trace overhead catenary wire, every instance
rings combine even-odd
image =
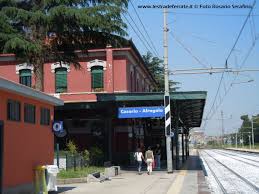
[[[218,96],[219,91],[221,87],[223,78],[224,76],[224,72],[223,72],[221,77],[217,91],[213,101],[213,103],[207,115],[206,116],[207,119],[210,118],[208,119],[212,118],[217,110],[221,105],[224,100],[224,97],[228,94],[231,89],[233,85],[232,85],[236,79],[238,74],[236,75],[234,79],[231,83],[229,87],[226,91],[224,96],[222,100],[221,98],[219,105],[215,108],[215,103]],[[226,59],[226,65],[224,66],[228,67],[228,60],[235,49],[235,48],[240,37],[243,31],[250,16],[253,10],[256,3],[256,0],[254,0],[253,5],[248,14],[243,24],[235,41],[234,44],[231,49]],[[250,54],[252,50],[255,45],[255,43],[257,39],[255,39],[251,47],[248,52],[248,53],[244,59],[240,67],[240,69],[242,68]],[[203,128],[204,130],[207,124],[207,120],[206,120]],[[211,110],[214,109],[214,111]],[[212,111],[212,115],[211,113]]]
[[[141,35],[141,37],[142,41],[146,43],[145,44],[147,45],[148,48],[146,49],[151,52],[153,55],[158,57],[158,55],[157,55],[155,50],[152,47],[149,42],[140,30],[140,29],[129,12],[127,10],[127,15],[128,15],[132,23],[130,23],[131,22],[127,19],[126,19],[129,24],[136,34],[138,34],[139,39]],[[132,22],[134,24],[135,28],[133,27]],[[124,17],[126,18],[125,14]]]
[[[132,29],[139,39],[143,45],[147,50],[148,52],[150,50],[142,39],[139,35],[138,33],[132,25],[126,16],[123,14],[123,16]]]
[[[238,35],[233,46],[228,55],[226,59],[227,62],[228,60],[236,46],[237,43],[245,27],[248,20],[249,19],[254,7],[256,3],[256,0],[254,0],[252,7],[249,12],[241,28],[241,30],[240,30]]]
[[[132,6],[134,11],[137,16],[137,17],[141,24],[144,30],[144,31],[148,38],[152,46],[152,47],[154,50],[157,56],[159,56],[158,52],[155,46],[154,45],[153,41],[150,37],[147,31],[145,26],[142,21],[138,13],[138,12],[135,7],[131,0],[129,1]]]
[[[207,64],[206,66],[199,58],[195,56],[189,48],[185,46],[179,38],[175,36],[175,33],[174,35],[171,31],[170,34],[180,46],[182,46],[184,49],[185,50],[191,55],[193,59],[197,61],[197,62],[205,68],[207,68]]]

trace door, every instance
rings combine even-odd
[[[3,192],[3,172],[4,168],[3,164],[4,158],[3,159],[4,155],[4,128],[3,121],[0,121],[0,194],[4,193]]]

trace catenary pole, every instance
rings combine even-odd
[[[224,145],[224,124],[223,111],[221,111],[221,115],[222,119],[221,118],[222,122],[222,148]]]
[[[167,169],[168,173],[174,172],[173,171],[172,156],[171,146],[172,148],[171,141],[171,118],[170,103],[169,84],[169,80],[168,61],[168,36],[167,17],[167,10],[168,9],[164,8],[163,13],[164,17],[164,21],[163,38],[164,39],[163,43],[164,51],[164,82],[165,90],[164,97],[165,117],[165,130],[166,142],[167,162]]]
[[[253,150],[255,148],[254,145],[254,133],[253,120],[253,116],[252,114],[251,122],[252,128],[252,132],[251,130],[252,134],[252,140]]]

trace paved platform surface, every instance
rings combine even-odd
[[[228,150],[240,151],[244,152],[257,153],[259,154],[259,150],[257,149],[252,149],[238,148],[224,148]]]
[[[62,185],[59,186],[59,193],[66,194],[81,194],[85,193],[94,194],[146,194],[144,193],[153,194],[197,194],[195,193],[205,194],[210,193],[207,187],[198,156],[196,150],[195,150],[189,158],[186,164],[184,165],[182,170],[175,171],[171,175],[164,171],[155,171],[152,175],[148,175],[145,173],[139,175],[135,172],[129,172],[125,171],[119,176],[115,177],[110,181],[106,181],[102,183],[93,183]]]

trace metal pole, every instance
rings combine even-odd
[[[236,150],[237,148],[237,132],[236,134]]]
[[[164,18],[164,27],[163,32],[164,44],[163,42],[164,50],[164,78],[165,92],[164,96],[165,114],[165,130],[166,140],[167,160],[167,169],[168,173],[173,172],[172,156],[171,145],[171,135],[170,137],[171,129],[171,118],[170,103],[169,84],[169,80],[168,61],[168,41],[167,37],[168,33],[167,20],[167,10],[165,7],[163,12]]]
[[[224,122],[223,115],[223,111],[221,111],[222,123],[222,148],[224,145]]]
[[[60,165],[59,162],[60,162],[59,159],[59,143],[57,143],[56,146],[56,155],[57,163],[58,169]]]
[[[253,120],[253,114],[251,119],[252,129],[252,140],[253,150],[255,148],[254,145],[254,133]]]
[[[247,136],[249,137],[249,146],[251,150],[251,135]]]

